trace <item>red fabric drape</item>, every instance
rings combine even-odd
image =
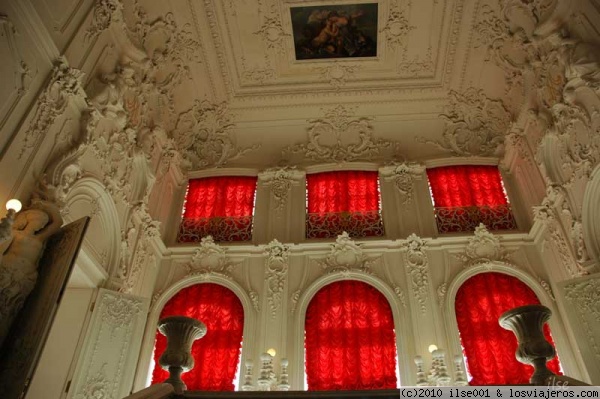
[[[336,172],[330,172],[311,174],[307,174],[307,207],[308,213],[356,212],[379,211],[378,172],[362,171],[338,171]]]
[[[198,242],[203,236],[210,235],[218,241],[243,241],[251,239],[252,220],[257,177],[247,176],[222,176],[189,180],[188,190],[184,204],[184,210],[178,238],[178,242]]]
[[[330,284],[321,289],[312,299],[307,309],[305,325],[306,373],[309,390],[356,390],[396,388],[396,355],[395,336],[392,313],[389,303],[381,293],[368,284],[356,281],[343,281]]]
[[[451,166],[428,169],[427,173],[431,188],[435,207],[458,207],[503,205],[507,204],[507,199],[503,189],[502,182],[497,166],[467,165],[465,166]]]
[[[220,217],[233,217],[252,216],[253,212],[254,200],[257,178],[252,176],[226,176],[222,177],[213,177],[189,180],[188,191],[184,206],[185,210],[183,216],[184,219]]]
[[[527,384],[534,368],[516,361],[515,352],[518,345],[516,338],[512,332],[504,329],[498,324],[498,319],[504,312],[516,307],[540,303],[536,295],[525,283],[514,277],[504,274],[491,272],[478,274],[467,280],[457,292],[455,304],[456,314],[460,337],[468,370],[472,377],[469,385],[506,385]],[[548,367],[555,373],[559,373],[560,368],[558,358],[557,356],[548,363]],[[547,339],[554,346],[547,323],[544,330]]]
[[[378,186],[378,173],[366,171],[339,171],[313,174],[307,175],[307,223],[306,234],[307,238],[332,238],[346,231],[353,237],[382,236],[384,232],[380,212],[380,196]]]
[[[185,288],[180,291],[168,301],[161,313],[160,318],[176,315],[188,316],[202,321],[207,327],[207,332],[204,337],[194,343],[192,349],[195,365],[192,370],[182,375],[182,380],[186,383],[188,390],[225,391],[234,391],[233,383],[240,358],[244,316],[242,304],[236,295],[230,290],[217,284],[204,283]],[[156,364],[152,376],[152,384],[163,382],[168,378],[168,372],[163,370],[158,363],[158,359],[166,348],[167,340],[161,333],[157,331],[154,358]]]

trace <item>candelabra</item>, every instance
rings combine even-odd
[[[261,365],[256,387],[252,384],[253,376],[253,362],[249,360],[245,362],[246,369],[242,391],[288,391],[290,387],[289,380],[288,367],[289,363],[287,359],[281,359],[280,366],[281,371],[279,376],[274,372],[273,361],[276,351],[272,349],[260,355]]]
[[[459,355],[454,357],[453,362],[455,367],[454,372],[455,376],[454,383],[448,374],[445,359],[445,354],[443,350],[438,349],[435,345],[431,345],[429,349],[432,356],[431,368],[428,373],[425,373],[423,368],[424,362],[422,356],[416,356],[414,361],[417,369],[416,378],[416,386],[465,386],[467,383],[462,367],[462,359]]]

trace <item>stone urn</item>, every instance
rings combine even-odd
[[[158,324],[158,329],[167,339],[167,347],[165,351],[158,360],[161,367],[169,372],[169,378],[164,382],[173,385],[176,393],[183,393],[187,388],[181,378],[181,374],[190,370],[194,367],[194,360],[191,354],[191,348],[194,341],[203,337],[207,331],[206,325],[198,320],[182,316],[171,316],[160,320]]]
[[[516,308],[506,312],[500,316],[499,323],[502,327],[513,332],[516,336],[519,345],[516,352],[516,358],[522,363],[529,364],[534,367],[534,372],[530,379],[531,385],[545,385],[546,380],[555,374],[548,369],[546,363],[556,355],[555,349],[546,339],[543,332],[543,325],[551,317],[551,311],[547,307],[540,305],[529,305]]]

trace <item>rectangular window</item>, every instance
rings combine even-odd
[[[257,177],[239,176],[220,176],[214,177],[194,179],[189,181],[188,187],[182,213],[182,221],[178,233],[177,242],[200,242],[201,238],[210,235],[217,241],[250,241],[252,237],[252,227]]]
[[[384,236],[384,230],[381,215],[378,172],[364,171],[338,171],[334,172],[317,173],[307,175],[307,205],[306,238],[333,238],[345,231],[353,237]]]
[[[490,230],[513,230],[517,228],[498,168],[494,166],[470,165],[462,165],[460,166],[450,166],[428,169],[427,173],[432,197],[434,204],[436,222],[440,233],[473,231],[481,222]]]

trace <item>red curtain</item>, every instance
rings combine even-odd
[[[306,373],[309,390],[355,390],[388,389],[396,388],[396,356],[395,335],[391,308],[384,296],[372,286],[358,281],[343,281],[330,284],[321,289],[312,299],[307,309],[305,324]]]
[[[472,231],[481,223],[485,224],[489,230],[512,230],[517,228],[505,193],[503,188],[501,176],[496,166],[468,165],[464,166],[451,166],[428,169],[427,172],[435,207],[436,220],[439,233]]]
[[[379,211],[379,203],[378,172],[362,171],[338,171],[336,172],[330,172],[311,174],[307,174],[307,203],[308,213],[356,212]]]
[[[202,237],[210,234],[218,241],[245,241],[251,239],[251,232],[257,177],[249,176],[222,176],[197,179],[190,180],[184,206],[183,216],[178,237],[178,242],[198,242]]]
[[[219,391],[234,391],[233,383],[240,358],[244,316],[242,304],[236,295],[230,290],[217,284],[207,283],[202,283],[182,289],[168,301],[161,313],[160,318],[176,315],[181,315],[195,318],[203,322],[207,327],[207,334],[193,344],[192,351],[195,362],[194,369],[182,375],[182,380],[186,383],[188,390]],[[152,384],[163,382],[168,378],[168,372],[163,370],[158,364],[158,360],[166,348],[167,340],[161,333],[157,331],[154,355],[155,365],[152,376]]]
[[[252,176],[226,176],[224,177],[213,177],[190,180],[187,194],[184,205],[183,219],[222,217],[252,216],[253,212],[257,178]]]
[[[503,205],[507,204],[507,199],[503,189],[501,178],[497,166],[467,165],[465,166],[451,166],[428,169],[427,173],[431,188],[435,206],[438,207],[453,207],[486,206]]]
[[[498,324],[498,318],[505,312],[516,307],[540,303],[536,295],[525,283],[514,277],[504,274],[491,272],[478,274],[467,280],[460,288],[457,293],[455,303],[456,314],[460,337],[468,370],[472,377],[469,385],[507,385],[528,384],[533,371],[532,367],[518,362],[515,357],[515,352],[518,345],[516,338],[512,332],[504,329]],[[558,374],[560,369],[558,357],[554,357],[547,365],[554,372]],[[554,346],[547,323],[544,328],[547,340]]]
[[[380,213],[380,197],[378,183],[378,172],[360,171],[338,171],[313,174],[307,175],[307,223],[306,234],[307,238],[326,238],[335,237],[345,231],[354,237],[377,236],[384,235],[383,225]]]

